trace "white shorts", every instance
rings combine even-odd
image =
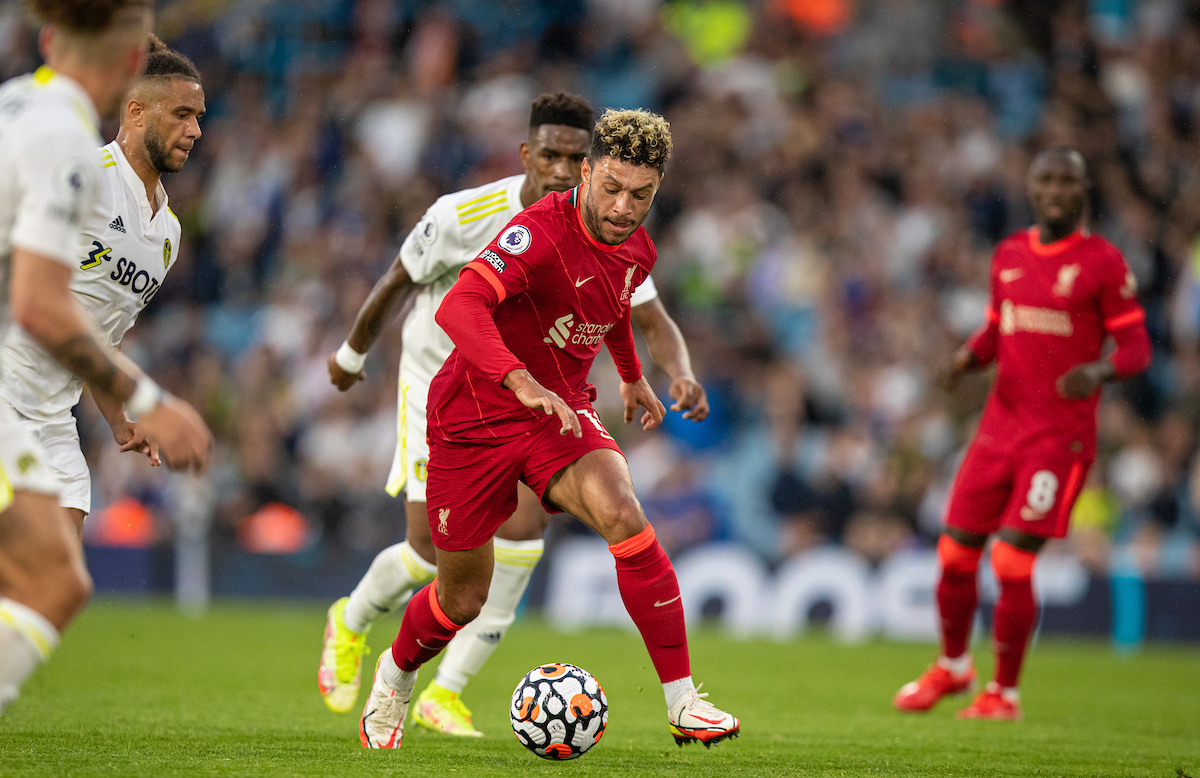
[[[426,484],[429,453],[426,437],[426,408],[430,381],[413,375],[413,371],[407,370],[402,357],[401,363],[398,396],[397,429],[397,443],[392,468],[385,488],[388,494],[396,498],[404,490],[407,502],[426,502]]]
[[[11,504],[14,490],[57,495],[61,489],[54,471],[37,437],[18,417],[14,410],[5,403],[0,402],[0,513]]]
[[[14,488],[56,494],[62,507],[78,509],[86,513],[90,513],[91,485],[89,468],[82,452],[75,418],[68,413],[57,416],[52,421],[37,421],[24,416],[0,397],[0,413],[29,443],[37,447],[38,455],[49,477],[48,481],[35,481],[43,486],[17,486],[14,481]],[[8,435],[0,431],[0,446],[7,448]],[[15,475],[6,460],[4,466],[10,477]]]

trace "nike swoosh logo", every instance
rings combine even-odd
[[[1024,269],[1020,268],[1012,268],[1000,271],[999,276],[1000,283],[1007,283],[1016,280],[1024,275]]]
[[[677,595],[676,597],[666,601],[661,602],[657,601],[654,603],[654,607],[662,607],[674,602],[680,599],[682,595]]]
[[[590,276],[583,279],[576,280],[575,284],[576,288],[580,287],[586,283],[590,280],[594,278],[594,276]]]
[[[434,647],[424,644],[420,639],[416,639],[416,641],[420,647],[429,650],[434,650]]]
[[[720,725],[722,722],[722,720],[709,720],[694,714],[692,714],[692,718],[705,723],[712,725]]]

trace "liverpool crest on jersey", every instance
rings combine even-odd
[[[1059,270],[1056,282],[1052,290],[1053,294],[1057,296],[1068,297],[1071,295],[1074,284],[1079,276],[1082,269],[1079,264],[1063,265]]]
[[[634,274],[636,271],[637,267],[633,266],[628,269],[625,279],[623,291],[620,300],[624,302],[630,299],[632,292],[632,283]]]

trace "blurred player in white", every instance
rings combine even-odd
[[[39,48],[47,64],[35,73],[9,80],[0,89],[0,331],[16,322],[63,365],[141,420],[143,432],[172,467],[204,467],[212,438],[194,408],[166,395],[127,360],[117,360],[94,336],[95,327],[68,290],[81,250],[81,229],[93,216],[101,175],[98,127],[99,115],[112,115],[144,64],[154,9],[148,0],[30,0],[30,6],[45,25],[39,35]],[[0,712],[16,698],[25,679],[57,646],[61,632],[90,596],[91,584],[71,520],[58,503],[58,485],[40,443],[23,428],[9,410],[0,407]],[[8,370],[0,360],[0,374]]]
[[[180,171],[200,133],[199,120],[206,110],[199,72],[192,62],[152,36],[145,70],[125,98],[117,140],[98,150],[102,172],[98,193],[98,218],[83,226],[83,247],[70,289],[101,330],[105,344],[116,349],[143,309],[157,293],[176,258],[180,243],[180,223],[169,207],[161,174]],[[90,512],[91,481],[71,409],[79,402],[84,381],[59,364],[51,354],[20,328],[11,328],[0,347],[0,361],[5,367],[0,379],[0,402],[42,446],[52,471],[60,483],[59,499],[81,534],[85,516]],[[146,453],[154,466],[160,462],[141,430],[127,416],[121,404],[99,392],[94,397],[122,450]]]
[[[351,595],[336,602],[329,610],[318,680],[327,705],[336,712],[350,711],[358,696],[366,632],[377,618],[402,606],[411,593],[435,578],[436,566],[425,501],[426,467],[429,455],[426,440],[426,404],[430,383],[455,346],[433,318],[463,266],[475,258],[514,216],[549,193],[567,191],[581,182],[581,165],[590,148],[593,112],[581,97],[558,93],[540,95],[532,104],[529,135],[518,151],[526,173],[438,198],[407,237],[390,271],[378,282],[359,313],[349,338],[329,360],[330,379],[344,392],[362,378],[366,352],[413,292],[418,296],[404,324],[399,379],[398,443],[387,490],[391,496],[406,493],[406,540],[381,552]],[[428,729],[454,735],[479,736],[460,697],[469,679],[481,669],[510,625],[544,547],[543,535],[549,518],[536,494],[521,484],[517,510],[494,538],[495,564],[487,602],[478,617],[452,640],[445,652],[436,677],[415,702],[414,720]],[[663,307],[650,277],[632,295],[632,318],[646,338],[654,361],[673,379],[669,393],[686,418],[701,422],[709,413],[704,388],[695,380],[683,336]]]

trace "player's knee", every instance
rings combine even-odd
[[[944,572],[954,575],[973,575],[977,570],[982,553],[982,548],[976,548],[964,545],[948,535],[943,534],[939,540],[937,548],[938,558]]]
[[[464,625],[470,623],[478,616],[487,599],[488,589],[486,585],[482,587],[469,585],[465,585],[452,588],[448,587],[444,589],[439,586],[438,595],[439,604],[446,616],[457,625]]]
[[[993,547],[991,561],[994,573],[1000,582],[1023,582],[1031,579],[1037,556],[1034,552],[1019,548],[1004,541],[998,541]]]
[[[646,527],[647,521],[641,507],[635,499],[621,499],[609,508],[605,517],[604,525],[606,530],[604,534],[605,539],[612,543],[620,542],[636,535]]]
[[[36,595],[26,592],[22,600],[30,602],[40,612],[59,630],[63,629],[88,602],[93,592],[93,582],[91,576],[82,565],[65,562],[61,564],[49,564],[42,570],[46,573],[39,581],[30,583],[38,589]]]

